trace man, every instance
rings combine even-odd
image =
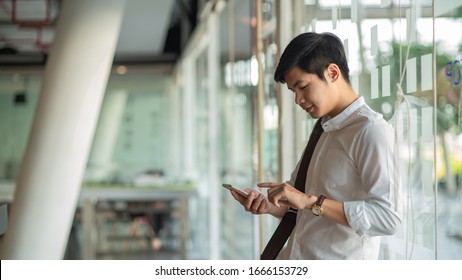
[[[316,146],[308,169],[304,192],[299,191],[293,186],[301,162],[297,165],[289,181],[284,183],[274,182],[258,183],[259,187],[268,189],[268,197],[255,190],[246,190],[251,194],[245,198],[232,191],[232,196],[253,214],[269,214],[281,218],[289,207],[298,209],[296,225],[285,248],[278,254],[278,259],[378,259],[381,236],[394,234],[401,223],[400,196],[400,184],[394,164],[394,132],[392,127],[366,104],[363,97],[356,94],[350,85],[349,70],[343,46],[339,38],[329,33],[308,33],[301,34],[292,40],[283,52],[274,75],[275,82],[285,83],[294,94],[295,103],[315,119],[321,118],[323,132]]]

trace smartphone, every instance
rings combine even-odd
[[[233,190],[240,194],[240,195],[244,197],[248,197],[248,193],[243,190],[236,187],[230,184],[222,184],[223,187],[229,190]]]

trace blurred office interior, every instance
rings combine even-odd
[[[292,95],[284,85],[275,84],[272,77],[280,54],[291,38],[304,31],[333,32],[343,40],[348,56],[352,86],[361,95],[395,127],[400,149],[397,155],[402,185],[404,214],[403,223],[397,235],[382,238],[380,259],[462,259],[462,0],[142,0],[0,0],[0,258],[8,259],[256,259],[279,222],[274,218],[252,215],[244,211],[221,184],[226,183],[252,188],[260,181],[284,181],[288,179],[305,146],[314,121],[294,104]]]

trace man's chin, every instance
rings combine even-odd
[[[312,113],[308,113],[309,116],[314,119],[319,119],[317,118],[323,117],[318,114],[314,112],[310,112]]]

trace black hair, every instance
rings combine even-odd
[[[294,67],[298,67],[302,70],[308,73],[315,74],[322,80],[325,81],[324,70],[332,63],[337,64],[345,80],[350,84],[349,75],[349,69],[343,45],[340,39],[335,35],[331,33],[321,33],[307,32],[296,36],[288,45],[282,54],[274,75],[274,81],[284,83],[286,82],[284,78],[285,74]]]

